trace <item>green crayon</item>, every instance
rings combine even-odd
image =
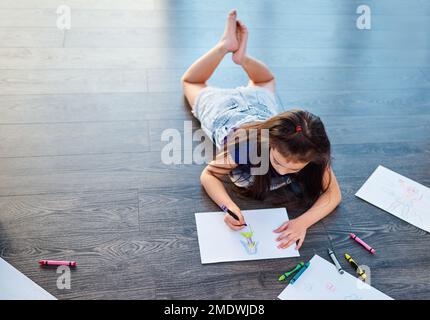
[[[285,280],[291,275],[302,268],[304,266],[304,262],[300,262],[295,268],[281,275],[278,279],[279,281],[283,281]]]

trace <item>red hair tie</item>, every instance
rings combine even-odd
[[[300,126],[296,126],[295,132],[296,131],[297,132],[301,132],[302,131],[302,127]]]

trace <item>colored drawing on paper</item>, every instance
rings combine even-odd
[[[423,198],[423,194],[418,188],[413,186],[409,184],[403,179],[399,178],[397,182],[400,189],[400,194],[395,194],[392,192],[390,192],[393,197],[393,200],[388,207],[387,210],[396,212],[404,219],[408,219],[413,218],[417,219],[422,222],[420,215],[416,214],[414,208],[420,203]]]
[[[356,276],[348,273],[340,274],[334,264],[324,259],[317,255],[313,255],[315,256],[310,260],[310,264],[306,271],[301,275],[298,281],[293,284],[288,284],[278,297],[281,300],[335,300],[391,300],[391,298],[380,291],[372,287],[365,283],[358,285]]]
[[[332,293],[336,292],[336,288],[334,284],[330,282],[329,281],[326,285],[326,290]]]
[[[201,212],[195,214],[199,246],[202,264],[232,261],[247,261],[267,259],[275,259],[301,256],[294,246],[284,249],[278,249],[276,239],[277,235],[272,231],[289,220],[288,219],[286,208],[267,208],[269,209],[245,210],[241,212],[245,219],[246,223],[253,227],[245,227],[237,231],[226,226],[224,219],[224,213],[219,211],[213,212]]]
[[[246,232],[240,232],[240,234],[246,239],[244,240],[240,240],[240,241],[244,247],[246,252],[251,255],[252,254],[256,254],[257,252],[257,248],[258,242],[256,242],[253,238],[254,233],[250,225],[248,225],[248,227],[250,231]]]
[[[356,195],[366,201],[411,224],[430,233],[430,217],[428,209],[430,206],[430,188],[416,182],[382,166],[379,166],[366,181],[361,188],[357,191]]]

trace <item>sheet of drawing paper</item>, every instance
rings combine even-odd
[[[0,258],[0,300],[56,300],[56,298],[49,293],[31,280],[8,263]],[[55,274],[54,276],[54,282],[55,280]]]
[[[237,261],[267,259],[279,258],[296,257],[300,255],[295,248],[295,244],[286,249],[278,249],[276,238],[280,235],[272,232],[288,220],[288,215],[285,208],[272,208],[270,209],[248,210],[242,210],[246,222],[249,226],[240,231],[233,231],[226,225],[223,219],[225,213],[221,212],[208,212],[195,214],[201,259],[202,264],[232,261]]]
[[[416,182],[382,166],[378,167],[359,190],[357,191],[356,196],[380,208],[409,223],[430,233],[430,188],[424,186]]]
[[[310,261],[310,265],[298,279],[294,284],[289,284],[281,293],[278,298],[282,300],[392,300],[392,298],[372,287],[348,273],[340,274],[334,265],[326,260],[315,254]]]

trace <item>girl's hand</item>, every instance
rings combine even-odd
[[[224,216],[224,221],[231,229],[236,231],[240,230],[244,228],[243,224],[245,224],[244,218],[239,208],[230,208],[230,210],[238,216],[239,220],[239,221],[232,217],[230,214],[226,213]]]
[[[295,250],[300,249],[304,241],[306,235],[307,229],[307,225],[297,218],[288,221],[274,231],[276,233],[283,233],[275,240],[282,242],[276,247],[284,249],[287,248],[293,244],[293,243],[297,243]]]

